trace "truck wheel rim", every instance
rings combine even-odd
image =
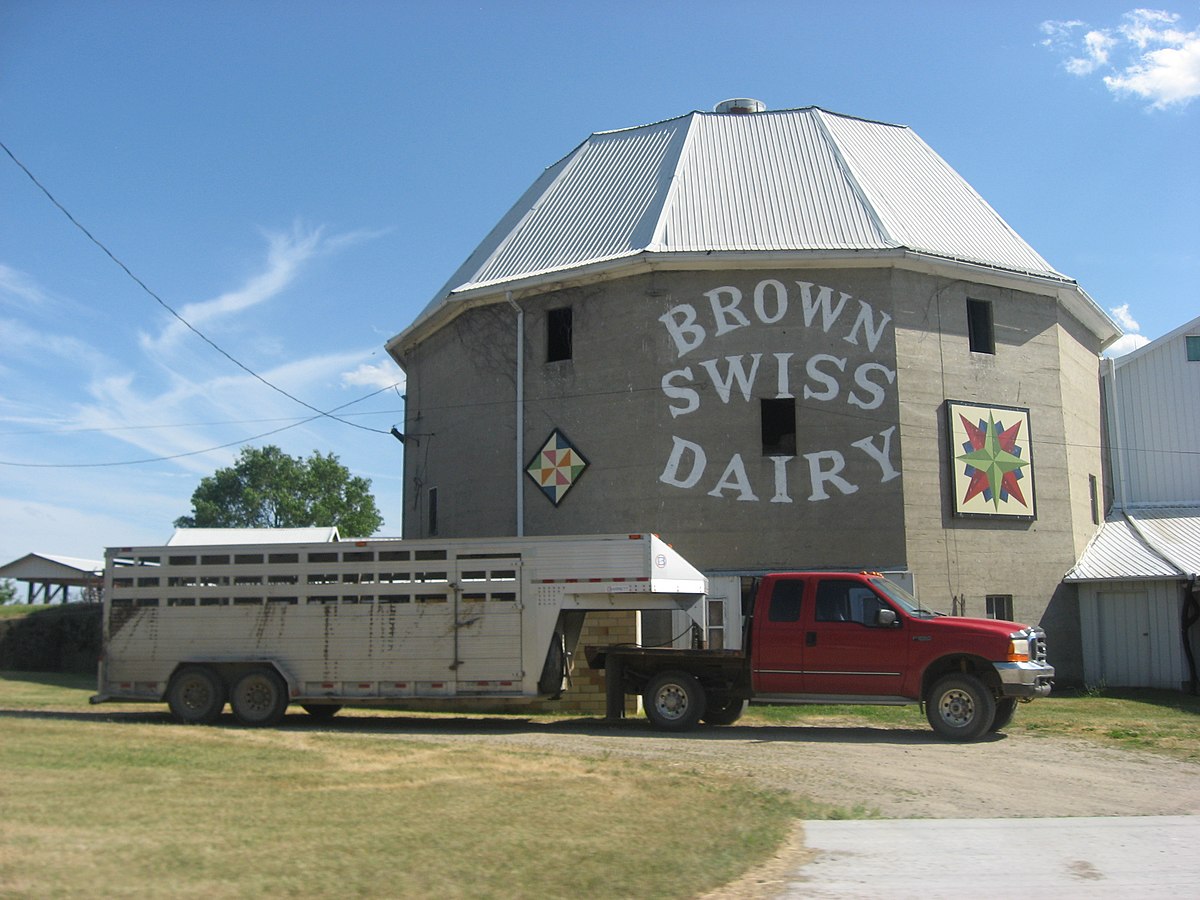
[[[686,713],[688,705],[688,696],[678,685],[664,685],[658,692],[655,698],[655,705],[658,712],[665,718],[678,719]]]
[[[939,704],[939,711],[942,718],[946,723],[955,727],[963,727],[969,724],[975,716],[975,709],[973,699],[968,692],[960,690],[952,690],[943,694]]]
[[[186,708],[193,711],[203,709],[209,704],[211,697],[209,686],[199,679],[186,681],[181,691],[181,700]]]

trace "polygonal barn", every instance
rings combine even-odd
[[[736,646],[721,624],[735,621],[739,579],[768,570],[873,569],[910,580],[930,608],[1044,624],[1060,676],[1079,670],[1078,616],[1072,599],[1054,599],[1102,515],[1099,352],[1121,332],[1076,282],[1054,269],[911,129],[814,108],[767,111],[758,102],[740,100],[654,124],[592,135],[538,178],[389,350],[407,374],[404,537],[657,532],[706,573],[731,606],[712,608],[710,640]]]

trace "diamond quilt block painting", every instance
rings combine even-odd
[[[527,467],[526,472],[555,506],[559,505],[566,494],[571,489],[588,466],[588,462],[557,428],[555,429]]]

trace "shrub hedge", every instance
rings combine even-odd
[[[72,603],[44,608],[22,617],[0,620],[0,669],[20,671],[51,671],[89,673],[95,671],[101,648],[101,605],[93,603]]]

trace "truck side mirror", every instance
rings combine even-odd
[[[876,624],[881,627],[894,627],[897,623],[897,615],[895,611],[891,609],[880,609],[877,614],[876,620]]]

